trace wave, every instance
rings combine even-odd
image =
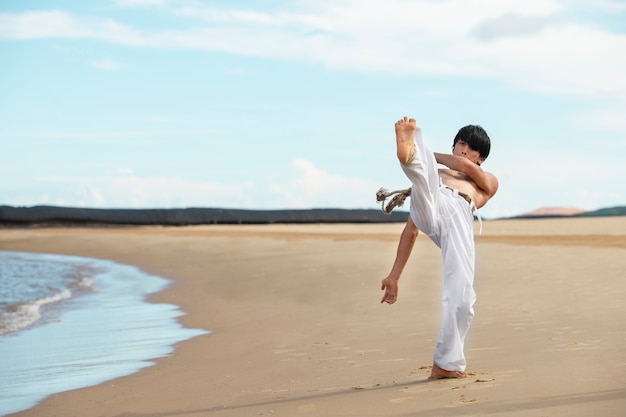
[[[51,296],[10,306],[6,311],[0,314],[0,335],[2,335],[20,330],[32,325],[41,319],[42,315],[42,307],[51,304],[59,302],[72,297],[72,292],[66,289]]]

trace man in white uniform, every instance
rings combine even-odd
[[[397,300],[399,279],[407,262],[420,229],[442,250],[443,264],[443,276],[442,293],[443,315],[438,341],[436,346],[431,378],[465,378],[466,361],[463,351],[464,340],[474,315],[473,307],[476,297],[473,287],[475,257],[473,227],[473,211],[484,206],[497,191],[498,181],[494,175],[484,171],[480,166],[490,153],[490,136],[479,126],[471,125],[461,128],[454,139],[452,154],[432,153],[423,142],[421,132],[414,119],[404,118],[395,123],[397,155],[403,170],[411,182],[410,215],[399,241],[397,255],[390,273],[382,282],[382,288],[385,292],[381,302],[392,304]],[[437,164],[443,164],[448,169],[438,169]]]

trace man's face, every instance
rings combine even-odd
[[[453,148],[453,154],[458,156],[462,156],[479,165],[485,160],[480,157],[480,153],[470,148],[468,144],[462,140],[456,142]]]

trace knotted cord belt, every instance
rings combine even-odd
[[[403,206],[404,203],[407,197],[411,196],[411,187],[401,190],[389,191],[382,187],[377,191],[376,196],[377,202],[381,202],[381,207],[382,211],[388,214],[391,213],[394,208]],[[458,191],[446,186],[445,188],[457,194],[468,202],[471,206],[473,203],[470,197],[466,194]],[[389,203],[385,207],[385,200],[391,196]]]
[[[470,197],[466,194],[452,188],[445,186],[445,188],[457,194],[462,197],[462,198],[468,202],[468,204],[472,205],[472,201]]]
[[[389,215],[395,207],[402,206],[407,197],[411,196],[411,187],[403,190],[397,190],[389,192],[389,191],[382,187],[377,191],[376,196],[377,202],[381,202],[381,210]],[[477,210],[475,205],[468,195],[446,186],[443,186],[447,189],[458,195],[468,202],[472,211],[477,218],[480,224],[480,229],[479,234],[482,234],[482,218]],[[391,196],[389,203],[385,207],[385,200]]]
[[[391,213],[394,208],[399,206],[403,206],[404,202],[411,194],[411,187],[403,190],[388,191],[388,190],[382,187],[377,191],[376,196],[377,202],[381,202],[381,207],[382,211],[388,214]],[[385,200],[390,197],[393,196],[388,203],[385,207]]]

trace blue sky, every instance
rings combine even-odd
[[[408,185],[395,157],[393,123],[405,114],[416,118],[432,151],[449,151],[457,129],[469,123],[482,125],[492,138],[492,153],[482,167],[500,178],[500,191],[481,212],[484,217],[514,216],[546,205],[594,209],[626,204],[626,106],[626,1],[601,0],[441,0],[228,1],[170,0],[55,1],[0,1],[0,204],[23,206],[43,204],[106,208],[220,207],[254,209],[313,208],[376,208],[375,192],[381,185],[394,190]]]

